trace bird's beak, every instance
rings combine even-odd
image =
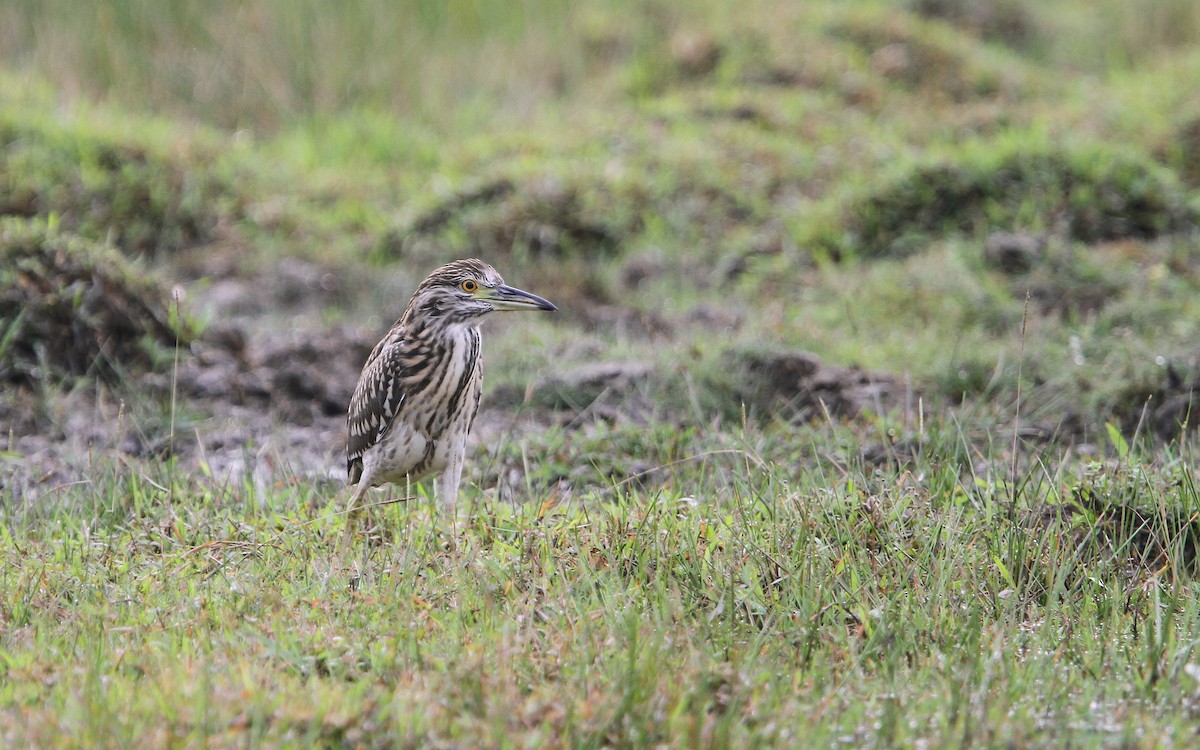
[[[506,285],[502,284],[489,291],[483,298],[493,303],[494,309],[501,311],[538,310],[553,311],[557,309],[555,305],[537,295]]]

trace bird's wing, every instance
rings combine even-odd
[[[411,368],[405,349],[401,343],[384,339],[371,354],[361,374],[349,406],[348,417],[347,468],[350,484],[357,483],[362,474],[364,453],[381,440],[390,428],[405,398],[405,378]]]

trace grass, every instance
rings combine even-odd
[[[1195,93],[1200,17],[1188,0],[890,0],[668,4],[652,0],[352,3],[333,14],[317,3],[119,1],[88,6],[12,1],[0,8],[0,265],[11,312],[0,327],[0,589],[0,745],[8,747],[1188,747],[1194,744],[1200,686],[1195,415],[1200,331],[1200,102]],[[485,405],[457,519],[440,516],[424,486],[408,504],[380,492],[371,529],[342,547],[339,418],[327,416],[348,360],[398,316],[412,287],[433,265],[467,254],[490,259],[513,284],[557,302],[559,314],[488,323]],[[814,400],[831,383],[794,374],[819,358],[824,378],[898,390],[841,410]],[[594,364],[629,363],[627,380],[571,380]],[[997,261],[1003,231],[1017,256]]]
[[[277,485],[262,505],[249,504],[243,487],[207,488],[164,468],[154,477],[115,468],[7,519],[2,529],[5,637],[0,731],[12,742],[43,747],[156,745],[477,746],[528,747],[816,745],[1183,745],[1193,729],[1192,637],[1200,617],[1194,586],[1169,566],[1153,577],[1129,576],[1130,549],[1085,532],[1101,527],[1067,519],[1057,535],[1025,516],[1081,487],[1158,510],[1200,509],[1186,455],[1106,466],[1037,465],[1008,483],[963,473],[956,457],[967,447],[953,429],[921,435],[922,455],[908,471],[869,469],[814,431],[773,428],[684,438],[667,488],[643,494],[615,484],[569,498],[479,503],[456,527],[425,505],[376,508],[377,530],[346,558],[327,495],[303,482]],[[784,459],[804,444],[829,459],[807,461],[803,472]],[[1174,471],[1186,480],[1172,486],[1154,478]],[[1182,539],[1168,541],[1168,556],[1181,554]]]

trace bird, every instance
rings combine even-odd
[[[412,483],[437,475],[437,501],[454,517],[468,437],[479,407],[482,389],[482,339],[479,325],[490,313],[502,311],[555,311],[557,306],[539,296],[505,284],[500,274],[486,262],[473,258],[454,261],[435,269],[417,287],[403,313],[373,349],[363,366],[347,411],[347,484],[356,486],[347,507],[352,521],[369,489],[380,485]]]

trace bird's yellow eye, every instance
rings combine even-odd
[[[460,286],[463,291],[469,293],[474,293],[478,288],[477,282],[471,279],[466,279],[461,282]]]

